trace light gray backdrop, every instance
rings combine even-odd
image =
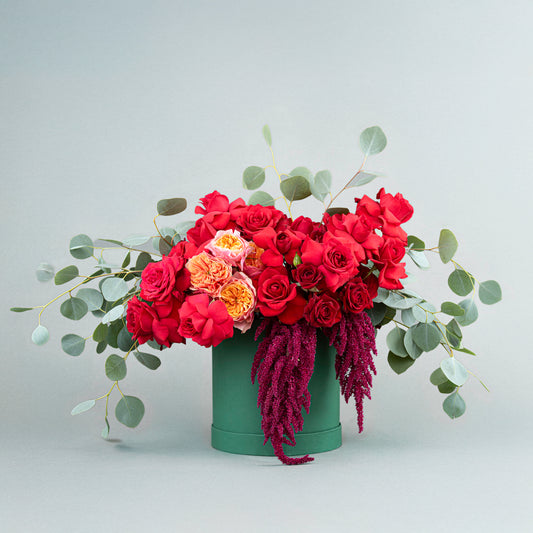
[[[366,2],[264,1],[260,2],[0,1],[2,226],[3,234],[2,294],[1,447],[0,519],[6,532],[183,531],[449,531],[531,531],[532,422],[530,325],[533,68],[530,1]],[[232,197],[241,196],[240,177],[246,165],[270,163],[260,128],[269,122],[279,165],[287,171],[298,165],[331,170],[337,187],[361,164],[357,138],[363,128],[377,124],[388,134],[389,146],[366,165],[388,176],[365,191],[372,195],[382,184],[391,192],[401,191],[416,208],[407,229],[435,246],[441,227],[452,228],[461,243],[457,258],[480,279],[499,279],[504,290],[504,302],[492,307],[481,306],[480,321],[467,329],[465,343],[479,355],[459,358],[492,389],[488,394],[473,377],[463,389],[468,412],[453,423],[441,410],[442,397],[427,380],[445,352],[427,354],[405,374],[397,377],[388,367],[382,337],[373,400],[366,403],[366,430],[357,435],[353,405],[343,408],[344,446],[304,467],[284,468],[274,459],[227,455],[210,449],[210,352],[191,345],[163,352],[163,367],[153,373],[132,361],[122,390],[143,398],[148,411],[138,430],[130,430],[112,422],[112,443],[102,441],[103,405],[75,419],[68,414],[76,403],[105,393],[110,385],[102,370],[104,358],[89,350],[77,359],[62,353],[58,340],[68,331],[89,335],[95,325],[59,319],[57,307],[42,316],[52,335],[49,344],[38,348],[29,341],[36,314],[9,314],[7,307],[43,304],[57,294],[57,287],[37,283],[33,270],[43,260],[60,267],[72,263],[67,251],[69,238],[76,234],[116,238],[150,231],[157,199],[186,195],[191,216],[197,198],[216,188]],[[445,285],[449,269],[432,256],[433,271],[421,274],[414,285],[437,303],[452,296]],[[310,200],[304,212],[317,215],[319,206]],[[272,177],[267,188],[274,193],[277,187]]]

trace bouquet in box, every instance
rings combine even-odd
[[[441,230],[438,246],[427,249],[423,241],[407,234],[403,226],[413,215],[413,206],[399,193],[393,195],[380,188],[376,198],[357,196],[351,209],[331,206],[343,191],[370,183],[377,175],[364,170],[366,159],[384,149],[387,141],[380,127],[371,127],[361,133],[360,144],[364,154],[362,166],[335,197],[331,194],[332,174],[324,170],[315,174],[301,166],[286,175],[279,171],[274,160],[270,130],[267,125],[262,131],[272,154],[272,166],[249,166],[242,175],[245,189],[258,189],[265,181],[265,169],[274,169],[282,195],[277,200],[264,191],[255,191],[247,202],[241,198],[231,201],[217,190],[206,195],[195,209],[198,219],[160,230],[156,218],[183,213],[188,203],[182,198],[160,200],[154,222],[158,235],[135,235],[122,241],[102,239],[95,244],[86,234],[72,238],[69,251],[75,259],[96,259],[95,272],[81,276],[77,266],[69,266],[56,273],[44,262],[37,271],[38,280],[54,279],[57,286],[76,280],[74,285],[49,303],[31,308],[12,308],[13,312],[40,309],[37,327],[31,337],[36,344],[44,344],[50,335],[41,321],[42,312],[61,297],[60,313],[73,321],[83,318],[89,311],[100,320],[92,335],[98,354],[110,347],[123,351],[125,355],[109,354],[104,369],[113,386],[102,397],[82,402],[71,411],[74,415],[92,408],[98,400],[105,400],[104,439],[109,435],[109,399],[115,388],[121,396],[114,411],[118,421],[132,428],[138,425],[145,412],[141,399],[123,393],[118,383],[126,377],[128,357],[132,354],[143,365],[154,370],[162,363],[156,354],[139,350],[143,345],[158,351],[190,340],[204,347],[216,346],[225,340],[254,328],[255,338],[260,340],[250,371],[252,382],[258,381],[258,399],[265,442],[270,441],[278,458],[287,465],[312,461],[312,457],[288,458],[281,444],[294,445],[297,434],[303,427],[302,410],[309,410],[311,399],[307,388],[313,372],[318,329],[336,350],[335,370],[344,400],[355,399],[359,431],[363,430],[363,400],[370,397],[376,352],[375,333],[388,323],[393,324],[387,336],[388,362],[398,375],[408,369],[423,354],[441,346],[448,354],[429,379],[446,397],[442,407],[451,418],[463,415],[466,405],[459,392],[470,372],[456,359],[456,352],[474,354],[462,345],[462,328],[477,320],[478,313],[474,297],[477,283],[480,302],[491,305],[501,299],[501,289],[496,281],[480,282],[453,259],[458,245],[451,230]],[[407,277],[406,256],[421,270],[430,266],[424,251],[437,252],[443,262],[454,265],[447,284],[456,295],[467,298],[457,303],[446,300],[438,309],[425,298],[403,286]],[[291,215],[295,202],[312,196],[322,203],[319,220]],[[62,350],[75,357],[83,352],[87,339],[70,333],[61,339]],[[105,250],[117,247],[128,250],[121,266],[108,264]],[[152,240],[158,253],[146,250],[146,243]],[[279,199],[286,208],[286,213],[274,206]],[[85,286],[95,280],[98,288]]]

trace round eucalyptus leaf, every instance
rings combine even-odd
[[[109,437],[110,427],[107,417],[105,419],[105,425],[103,429],[102,430],[101,435],[103,439],[107,439]]]
[[[426,270],[430,268],[430,264],[424,252],[422,251],[416,251],[411,249],[407,251],[407,254],[420,269]]]
[[[85,259],[93,256],[94,250],[94,244],[91,238],[84,234],[79,234],[71,239],[69,249],[72,256],[77,259]]]
[[[142,245],[146,243],[150,238],[150,235],[140,234],[133,234],[124,239],[123,244],[125,247],[130,248]]]
[[[409,355],[404,345],[405,330],[401,329],[395,326],[388,334],[386,338],[386,342],[388,347],[391,352],[400,357],[406,357]]]
[[[387,308],[383,303],[375,303],[373,307],[364,311],[369,315],[373,326],[377,326],[381,323],[385,316]]]
[[[79,271],[77,267],[73,265],[68,266],[57,272],[54,278],[54,284],[59,285],[64,284],[74,279],[79,275]]]
[[[361,171],[356,174],[350,181],[346,186],[346,188],[350,188],[365,185],[369,183],[379,176],[375,173],[365,172]]]
[[[385,305],[392,307],[396,309],[406,309],[414,307],[414,306],[422,301],[418,298],[407,297],[399,293],[391,292],[388,296],[384,301]]]
[[[423,350],[414,342],[413,337],[413,332],[412,327],[406,331],[403,341],[405,348],[408,354],[412,359],[416,359],[422,354]]]
[[[311,192],[309,182],[305,177],[301,176],[293,176],[288,178],[280,183],[280,188],[282,193],[289,202],[291,202],[304,199],[311,195]]]
[[[96,353],[99,354],[103,353],[107,347],[107,343],[104,341],[99,341],[96,348]]]
[[[301,166],[294,168],[289,174],[289,176],[303,176],[310,184],[313,179],[313,175],[312,172],[306,167]]]
[[[446,380],[446,381],[438,385],[438,389],[440,393],[447,394],[448,394],[454,391],[457,387],[457,386],[447,379]]]
[[[329,193],[331,189],[332,177],[330,171],[326,170],[321,170],[315,175],[314,180],[311,176],[310,183],[310,188],[312,193],[314,197],[323,202],[325,198]]]
[[[269,193],[262,191],[256,191],[249,197],[248,205],[275,206],[275,200]]]
[[[172,198],[170,199],[165,199],[158,201],[157,206],[157,211],[159,215],[164,216],[169,216],[181,213],[187,208],[187,203],[186,199],[182,198]]]
[[[132,337],[132,333],[129,332],[125,325],[119,332],[117,336],[117,344],[119,349],[124,352],[128,353],[136,342]]]
[[[390,294],[389,290],[382,287],[378,287],[377,296],[372,300],[376,303],[384,303],[387,299],[391,293]]]
[[[434,370],[430,376],[430,381],[433,385],[437,386],[444,383],[448,380],[446,376],[443,372],[441,368],[437,368],[439,369]]]
[[[108,327],[107,325],[100,323],[95,329],[93,333],[92,337],[95,342],[100,342],[105,341],[107,337]]]
[[[413,310],[411,309],[405,309],[401,311],[401,320],[403,324],[410,328],[419,322],[418,321],[415,317],[414,318]]]
[[[436,312],[436,308],[430,303],[426,301],[423,301],[413,306],[412,311],[413,315],[418,322],[429,323],[434,322],[434,313]]]
[[[464,315],[456,317],[455,320],[462,326],[467,326],[471,324],[477,320],[478,316],[478,310],[473,298],[462,300],[459,304],[465,311]]]
[[[87,305],[89,311],[94,311],[98,310],[102,307],[103,301],[103,297],[100,291],[95,289],[87,288],[82,288],[77,292],[76,297],[84,301]]]
[[[452,259],[456,252],[458,248],[458,243],[456,238],[450,230],[446,229],[442,229],[440,233],[438,246],[439,248],[439,253],[442,263],[448,263]]]
[[[474,286],[473,280],[471,276],[465,271],[458,268],[453,271],[448,278],[448,284],[451,290],[456,294],[460,296],[466,296],[473,290]]]
[[[462,386],[467,381],[468,377],[468,373],[466,369],[455,357],[449,357],[442,361],[440,366],[443,372],[449,380],[457,386]]]
[[[456,320],[452,319],[446,326],[446,337],[451,345],[455,348],[457,348],[460,346],[462,338],[462,332]]]
[[[253,190],[257,189],[263,185],[265,178],[265,172],[264,168],[257,166],[250,166],[245,169],[243,173],[242,184],[245,189]]]
[[[115,414],[118,421],[128,427],[133,428],[137,426],[143,418],[145,410],[143,402],[139,398],[132,396],[123,396],[116,406]]]
[[[101,322],[104,324],[108,324],[116,320],[122,316],[124,312],[125,308],[124,305],[119,305],[113,308],[102,317]]]
[[[460,316],[464,315],[464,309],[460,306],[458,304],[451,302],[447,301],[442,303],[441,307],[441,311],[446,314],[450,316]]]
[[[72,356],[79,356],[84,350],[86,342],[84,338],[78,335],[74,334],[68,334],[63,336],[61,340],[61,344],[63,351]]]
[[[489,280],[483,282],[479,284],[479,297],[482,303],[487,305],[491,305],[497,303],[502,299],[502,291],[500,285],[494,280]]]
[[[395,373],[399,375],[406,371],[409,367],[413,365],[415,361],[409,357],[400,357],[391,352],[389,352],[387,360],[390,366]]]
[[[365,129],[360,136],[360,146],[364,154],[367,156],[378,154],[384,150],[387,144],[387,140],[385,135],[379,126],[374,126]]]
[[[413,327],[412,339],[423,351],[428,352],[436,348],[439,344],[441,339],[441,335],[438,328],[432,323],[420,323]]]
[[[38,281],[42,282],[46,282],[54,278],[54,267],[47,263],[40,263],[36,270],[36,277]]]
[[[463,399],[458,392],[454,392],[444,400],[443,405],[443,409],[450,418],[454,419],[459,417],[464,414],[466,409],[466,405]]]
[[[77,415],[86,411],[90,410],[95,404],[96,403],[94,399],[90,400],[88,400],[80,403],[73,408],[71,412],[71,415]]]
[[[125,378],[127,373],[127,369],[125,360],[121,357],[115,354],[111,354],[106,360],[105,365],[105,371],[106,375],[110,380],[115,381],[119,381]]]
[[[139,271],[140,270],[142,271],[150,262],[154,262],[151,256],[146,252],[141,252],[137,258],[135,266],[135,270]]]
[[[268,125],[266,124],[265,123],[262,130],[263,136],[268,145],[268,146],[272,146],[272,138],[270,129]]]
[[[33,343],[37,345],[42,345],[46,343],[49,339],[49,334],[48,330],[45,326],[39,325],[32,333],[32,334],[31,338]]]
[[[125,296],[128,292],[128,286],[126,282],[121,278],[111,277],[104,280],[102,284],[101,289],[103,296],[108,302],[114,302]]]
[[[152,370],[156,370],[161,364],[160,358],[152,354],[143,352],[133,351],[134,355],[139,362],[146,367]]]
[[[76,297],[71,297],[63,302],[60,307],[60,311],[63,316],[72,320],[79,320],[85,316],[88,311],[88,307],[84,300]]]
[[[409,247],[411,247],[415,249],[421,249],[417,251],[419,251],[425,249],[425,245],[424,241],[423,241],[417,237],[412,235],[409,235],[407,239],[407,243]]]
[[[159,345],[156,341],[152,340],[148,340],[146,344],[152,348],[156,350],[161,351],[167,349],[167,346],[163,345]]]

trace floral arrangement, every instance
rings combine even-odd
[[[173,216],[186,210],[187,202],[182,198],[160,200],[154,220],[157,235],[134,235],[122,241],[102,239],[96,243],[86,235],[78,235],[70,241],[70,253],[76,259],[96,259],[95,272],[83,276],[74,264],[57,272],[47,263],[40,264],[36,277],[41,281],[54,279],[56,286],[75,281],[73,286],[43,306],[11,308],[15,313],[39,308],[38,325],[31,336],[36,345],[44,344],[50,336],[42,321],[43,311],[63,297],[59,312],[70,320],[79,320],[90,312],[100,321],[90,337],[68,334],[60,340],[65,353],[79,357],[91,336],[99,354],[109,347],[123,351],[125,355],[108,355],[104,369],[113,386],[101,397],[82,402],[71,411],[74,416],[93,407],[98,400],[105,400],[104,438],[109,437],[109,399],[115,388],[121,396],[115,408],[116,420],[129,427],[137,427],[145,412],[141,399],[123,393],[119,384],[127,375],[127,358],[132,354],[141,364],[154,371],[162,362],[156,354],[140,350],[141,345],[158,351],[190,340],[204,347],[216,346],[226,339],[254,328],[255,338],[260,340],[251,369],[251,379],[258,382],[258,399],[265,441],[270,440],[278,458],[287,465],[311,461],[312,457],[289,458],[281,444],[295,445],[296,434],[303,429],[303,409],[309,411],[311,399],[307,387],[313,372],[317,332],[322,331],[336,351],[335,369],[343,397],[355,401],[359,431],[363,430],[363,400],[370,397],[376,352],[375,333],[387,324],[393,325],[387,335],[388,363],[398,375],[406,371],[424,353],[441,346],[448,354],[429,378],[445,397],[442,408],[453,419],[465,413],[465,403],[459,392],[470,373],[456,357],[457,352],[475,355],[462,345],[462,328],[477,320],[476,291],[482,303],[493,304],[501,299],[500,285],[492,280],[479,283],[473,275],[454,260],[458,244],[451,230],[443,229],[436,247],[427,248],[421,239],[407,234],[403,226],[413,215],[413,206],[399,193],[393,195],[380,188],[376,198],[356,197],[353,208],[331,207],[341,192],[370,183],[378,174],[363,170],[367,158],[384,150],[387,138],[379,127],[366,128],[359,138],[364,157],[359,170],[334,197],[331,192],[332,176],[326,169],[313,174],[306,167],[298,167],[288,174],[279,172],[273,155],[270,129],[266,125],[262,131],[272,155],[272,164],[265,167],[250,166],[243,172],[243,186],[251,191],[263,186],[269,167],[277,175],[282,196],[276,199],[264,191],[255,191],[247,202],[241,198],[231,201],[217,190],[205,195],[195,209],[198,219],[162,229],[156,223],[158,216]],[[446,300],[437,308],[426,299],[406,287],[406,256],[421,270],[430,267],[425,252],[438,253],[442,262],[454,265],[447,284],[456,295],[467,298],[457,303]],[[311,196],[321,202],[320,218],[315,221],[304,216],[292,217],[294,203]],[[109,263],[105,256],[109,249],[124,249],[126,254],[120,266]],[[279,199],[285,203],[286,213],[274,206]],[[157,253],[146,249],[151,240]],[[85,287],[94,280],[96,288]]]

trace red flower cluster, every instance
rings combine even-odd
[[[389,289],[402,289],[401,279],[406,277],[404,259],[407,236],[401,225],[412,217],[413,209],[401,194],[391,195],[381,189],[374,200],[365,195],[359,199],[354,213],[329,215],[325,214],[322,222],[315,222],[305,216],[292,220],[272,206],[248,205],[240,198],[232,202],[216,191],[204,197],[195,212],[202,215],[188,232],[186,240],[179,243],[159,262],[150,263],[142,273],[140,299],[136,297],[129,302],[127,316],[128,327],[139,344],[151,339],[165,346],[190,338],[202,346],[212,346],[233,335],[233,325],[244,331],[250,327],[256,312],[265,317],[277,317],[282,324],[292,325],[304,318],[311,326],[328,328],[340,322],[342,314],[357,314],[371,307],[379,286]]]

